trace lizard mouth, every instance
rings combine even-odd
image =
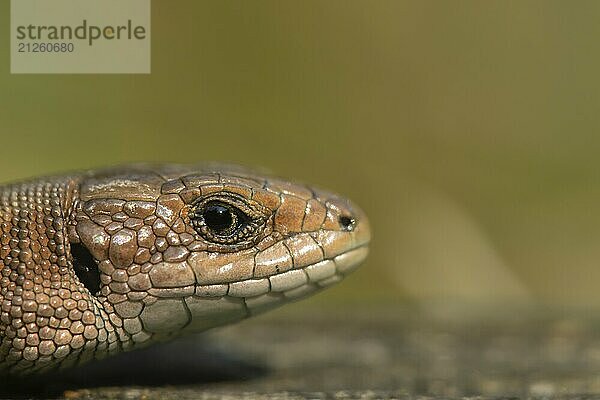
[[[308,296],[321,289],[340,282],[344,277],[356,269],[368,255],[368,245],[364,244],[333,257],[307,266],[273,275],[271,277],[258,280],[248,280],[229,284],[229,290],[227,295],[232,297],[243,298],[247,307],[249,314],[256,314],[273,308],[287,301],[294,301]]]
[[[295,300],[300,299],[321,289],[330,286],[339,282],[358,267],[368,255],[368,242],[364,242],[331,258],[326,258],[321,261],[309,264],[261,278],[254,278],[228,283],[204,285],[197,283],[181,287],[167,288],[152,288],[148,290],[149,294],[158,298],[178,298],[192,296],[199,298],[208,298],[227,297],[244,299],[251,313],[267,310],[269,303],[278,303],[283,300]]]
[[[370,236],[369,223],[365,219],[350,231],[322,231],[301,233],[286,239],[285,246],[294,262],[283,270],[276,258],[266,257],[267,262],[260,264],[260,253],[251,257],[255,262],[255,268],[246,279],[208,282],[198,279],[201,271],[194,270],[194,275],[189,274],[189,269],[200,268],[200,265],[189,265],[183,269],[188,279],[188,285],[168,288],[154,287],[147,291],[156,301],[145,306],[140,316],[146,331],[159,334],[179,334],[184,331],[189,332],[198,332],[255,315],[313,294],[340,281],[354,270],[368,256]],[[316,245],[310,246],[304,245],[309,239]],[[269,248],[265,248],[262,252],[269,253]],[[303,253],[307,247],[311,250]]]
[[[185,332],[200,332],[268,311],[287,303],[301,299],[339,282],[356,268],[368,256],[368,243],[364,243],[333,257],[299,268],[272,275],[267,278],[252,279],[216,285],[190,285],[186,287],[159,289],[149,289],[150,293],[158,299],[145,307],[140,316],[146,330],[150,333],[162,335],[179,335]]]

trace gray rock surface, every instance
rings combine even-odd
[[[503,398],[593,398],[595,393],[600,393],[600,324],[583,316],[571,317],[535,314],[518,316],[510,319],[469,321],[429,319],[410,312],[397,310],[371,312],[367,310],[356,314],[326,314],[310,317],[279,312],[161,346],[128,354],[55,375],[21,381],[13,379],[2,387],[1,397],[25,397],[158,399],[163,398],[194,399],[295,399],[460,398],[464,397]]]

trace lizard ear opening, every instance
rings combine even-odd
[[[76,274],[80,281],[90,292],[93,295],[99,292],[100,288],[100,275],[96,261],[89,251],[84,245],[77,243],[71,243],[71,253],[73,260],[73,267]]]

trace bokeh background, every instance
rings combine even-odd
[[[509,305],[541,305],[571,309],[596,310],[600,305],[600,3],[595,1],[349,1],[240,1],[154,0],[152,4],[152,75],[11,75],[9,69],[9,1],[0,2],[0,176],[3,181],[68,170],[135,161],[177,161],[221,160],[268,168],[277,174],[320,185],[347,195],[368,211],[374,231],[371,256],[362,268],[340,285],[294,307],[304,313],[331,307],[351,313],[356,307],[387,308],[407,305],[434,312],[454,304],[467,311],[490,305],[501,311]]]

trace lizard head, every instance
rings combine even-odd
[[[199,168],[167,166],[151,170],[139,168],[138,172],[112,170],[86,177],[81,183],[69,233],[75,270],[97,300],[105,319],[135,344],[182,333],[200,331],[235,321],[309,295],[339,281],[361,263],[367,255],[370,236],[368,220],[362,211],[350,201],[325,191],[232,167],[210,166]],[[84,260],[86,251],[97,266],[97,276]]]

